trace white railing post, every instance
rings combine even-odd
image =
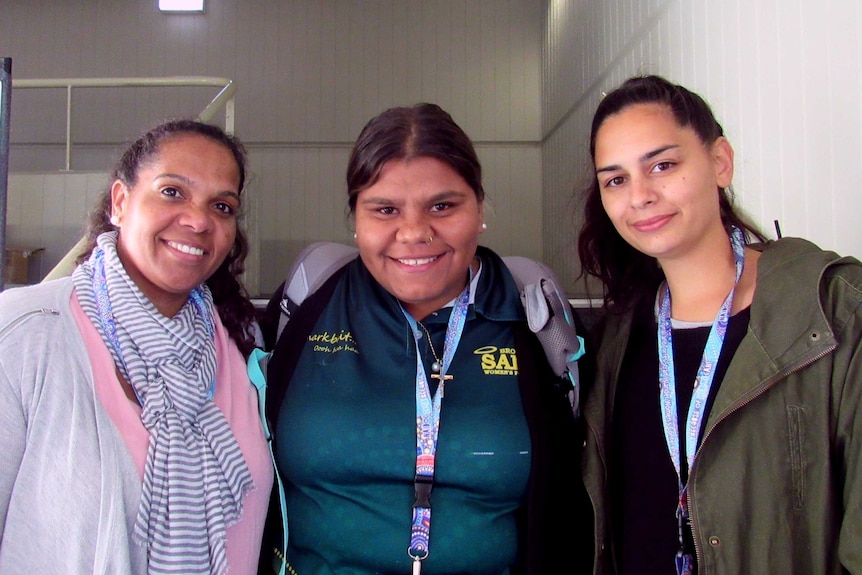
[[[72,136],[71,132],[72,120],[72,85],[67,86],[66,109],[66,134],[65,157],[65,171],[71,171],[71,154]]]
[[[45,88],[66,88],[66,118],[65,171],[71,171],[72,131],[72,90],[76,87],[95,87],[99,88],[171,86],[179,87],[210,86],[222,86],[221,90],[207,105],[197,118],[207,123],[221,107],[225,112],[225,133],[234,134],[236,84],[229,78],[188,76],[184,77],[116,78],[12,79],[12,89]],[[78,242],[47,275],[43,280],[69,275],[74,268],[76,258],[84,246],[84,237]],[[254,279],[256,285],[256,273]]]

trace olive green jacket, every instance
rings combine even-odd
[[[862,264],[856,259],[824,251],[804,240],[787,238],[755,247],[763,252],[758,264],[757,281],[748,330],[732,360],[711,409],[687,486],[699,575],[780,574],[862,574],[862,346]],[[608,479],[614,393],[631,326],[632,315],[607,314],[600,334],[595,383],[586,400],[583,413],[588,427],[583,466],[585,482],[595,509],[596,573],[614,573]]]

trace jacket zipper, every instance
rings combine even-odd
[[[781,380],[786,378],[795,372],[803,369],[829,354],[837,348],[837,344],[833,344],[828,348],[819,353],[800,364],[777,374],[764,382],[760,389],[756,394],[728,410],[708,428],[695,454],[695,462],[703,447],[703,446],[712,432],[720,423],[731,415],[756,399],[762,395]],[[698,571],[704,575],[701,569],[703,564],[702,559],[702,553],[699,541],[699,529],[696,523],[692,520],[691,524],[697,564],[699,568]],[[690,475],[687,481],[692,482],[692,477],[697,471],[697,465]]]

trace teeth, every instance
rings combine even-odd
[[[201,256],[204,255],[204,251],[201,249],[171,241],[167,243],[172,247],[184,253]]]
[[[414,266],[418,266],[427,264],[433,262],[437,257],[429,257],[431,258],[411,259],[398,259],[399,262],[405,265]]]

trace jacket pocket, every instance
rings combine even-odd
[[[792,487],[792,501],[795,510],[801,510],[804,504],[805,492],[805,479],[804,475],[805,459],[804,445],[805,441],[805,412],[803,407],[796,405],[791,405],[786,407],[786,413],[791,471]]]

